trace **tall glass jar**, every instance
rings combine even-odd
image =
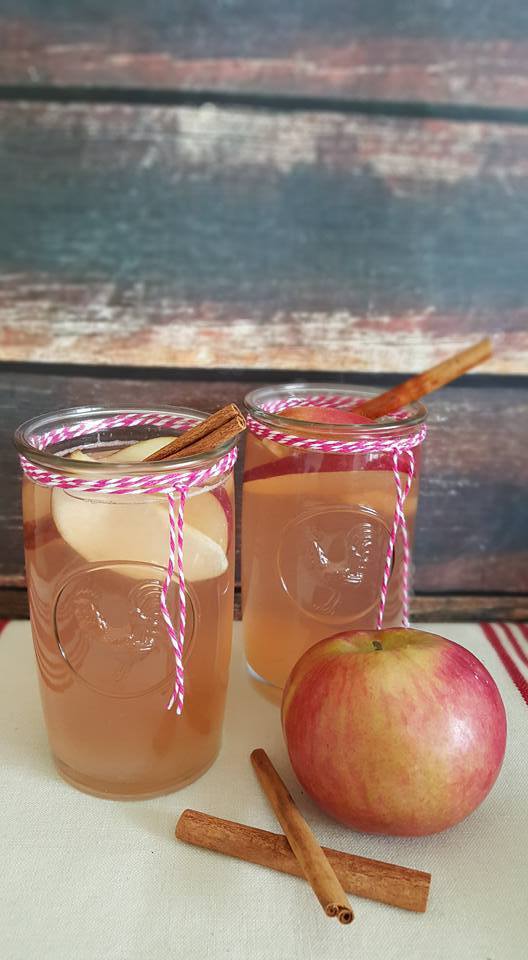
[[[396,486],[391,452],[324,452],[296,447],[248,433],[244,468],[242,554],[242,609],[246,656],[250,672],[258,679],[282,689],[290,670],[305,650],[319,640],[346,629],[372,629],[377,626],[381,591],[396,503]],[[426,416],[426,409],[417,402],[395,416],[368,423],[347,422],[347,414],[325,406],[325,398],[337,403],[372,397],[381,391],[330,384],[294,384],[258,389],[247,395],[245,402],[251,418],[270,432],[316,441],[371,441],[374,448],[381,441],[402,441],[416,433]],[[383,620],[384,627],[401,626],[404,567],[401,529],[397,536],[388,583]],[[414,475],[404,508],[409,537],[411,541],[417,507],[420,446],[413,449]],[[403,487],[408,479],[409,461],[405,454],[400,458],[399,475]],[[323,403],[318,409],[309,405],[311,397]]]
[[[145,797],[174,790],[199,777],[213,763],[220,747],[230,657],[233,603],[234,511],[232,471],[189,489],[185,509],[183,566],[186,580],[186,617],[184,651],[185,699],[182,716],[167,708],[175,678],[174,653],[160,609],[161,590],[166,574],[169,539],[168,500],[165,493],[96,493],[41,485],[23,476],[23,510],[26,568],[31,620],[45,721],[55,764],[63,777],[81,790],[107,797]],[[32,465],[58,477],[113,480],[138,474],[155,477],[210,468],[233,448],[234,440],[210,453],[176,461],[141,462],[192,421],[206,419],[199,411],[167,407],[150,411],[110,410],[83,408],[62,411],[28,421],[18,429],[15,440],[19,453]],[[73,424],[118,418],[136,413],[160,424],[100,429],[42,447],[42,439],[71,433]],[[176,574],[168,588],[167,610],[177,632],[181,612]]]

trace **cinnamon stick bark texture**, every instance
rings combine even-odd
[[[176,826],[176,837],[181,841],[298,877],[304,877],[302,869],[285,836],[257,828],[222,819],[197,811],[188,809],[183,812]],[[425,913],[432,876],[428,873],[321,847],[344,889],[355,895],[410,911]]]
[[[410,378],[392,389],[369,400],[357,407],[357,411],[367,417],[374,419],[393,413],[410,403],[436,390],[459,377],[470,369],[490,358],[492,354],[492,346],[490,338],[486,338],[465,350],[458,353],[417,376]]]
[[[251,760],[260,783],[285,833],[291,848],[300,865],[302,871],[328,916],[332,917],[337,916],[342,924],[350,924],[354,917],[351,905],[335,872],[313,833],[296,806],[292,797],[263,749],[256,749],[251,754]]]
[[[211,451],[244,430],[246,425],[245,419],[236,404],[228,404],[204,420],[177,436],[162,448],[146,458],[144,462],[153,462],[178,458],[207,451]]]

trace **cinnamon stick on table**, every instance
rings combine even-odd
[[[176,837],[181,841],[298,877],[305,876],[285,836],[257,828],[222,819],[197,811],[188,809],[182,813],[176,826]],[[358,896],[416,912],[425,912],[427,904],[431,875],[427,873],[322,847],[322,848],[344,889]]]
[[[174,438],[166,445],[146,458],[144,462],[153,462],[183,457],[213,450],[245,429],[245,419],[236,404],[228,404],[204,420]]]
[[[335,872],[313,833],[296,806],[292,797],[263,749],[256,749],[251,754],[251,760],[259,781],[279,820],[302,871],[328,916],[332,917],[337,916],[342,924],[350,924],[354,917],[351,905]]]

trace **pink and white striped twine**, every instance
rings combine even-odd
[[[396,495],[394,516],[388,543],[380,592],[376,629],[382,628],[391,571],[398,532],[401,532],[403,560],[402,567],[402,620],[405,627],[409,626],[409,591],[410,551],[404,504],[410,491],[415,470],[414,448],[421,444],[426,437],[427,427],[422,423],[417,430],[404,437],[383,437],[359,438],[351,441],[317,440],[286,433],[269,427],[253,417],[247,416],[247,429],[258,437],[291,447],[315,452],[351,454],[356,453],[384,453],[392,455],[392,464]],[[284,410],[306,405],[333,408],[349,409],[361,403],[363,399],[346,396],[315,395],[307,397],[295,397],[285,400],[278,400],[262,406],[262,411],[270,413],[280,413]],[[407,457],[407,482],[402,486],[399,469],[403,464],[403,456]],[[406,413],[402,412],[394,416],[405,426]]]
[[[233,469],[239,451],[235,447],[209,467],[197,470],[131,475],[88,480],[77,477],[70,477],[39,467],[21,455],[20,462],[24,473],[32,481],[43,486],[94,493],[109,493],[113,495],[127,495],[157,493],[166,493],[168,501],[168,516],[169,538],[166,576],[160,593],[160,608],[174,652],[175,666],[175,679],[173,691],[167,709],[176,704],[176,713],[181,716],[184,699],[184,677],[183,656],[186,620],[186,598],[183,562],[184,540],[184,509],[188,490],[213,479],[221,479]],[[177,427],[185,429],[200,421],[196,418],[185,418],[175,415],[129,413],[104,418],[87,420],[31,437],[30,441],[36,450],[43,450],[54,444],[103,430],[152,425],[159,427]],[[167,605],[167,597],[176,566],[178,574],[179,608],[179,630],[175,630]],[[175,515],[175,493],[180,496],[177,519]]]

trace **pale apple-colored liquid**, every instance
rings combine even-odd
[[[32,626],[44,715],[53,758],[61,775],[80,789],[103,797],[138,798],[172,791],[199,777],[213,762],[220,748],[231,644],[233,585],[233,536],[230,530],[227,571],[220,576],[187,584],[188,604],[185,649],[185,704],[182,716],[166,709],[174,681],[174,656],[159,609],[160,586],[165,572],[157,566],[131,564],[117,554],[109,563],[89,564],[64,541],[55,525],[51,508],[51,492],[24,479],[23,495],[26,566]],[[173,580],[169,594],[169,609],[176,628],[178,623],[177,585]],[[232,497],[232,479],[227,480],[226,493]]]
[[[318,472],[322,459],[320,454],[297,451],[248,435],[243,489],[242,574],[243,628],[247,662],[254,675],[281,689],[295,663],[308,648],[321,639],[346,629],[372,629],[376,627],[381,584],[396,501],[395,481],[391,469],[373,469],[374,459],[359,455],[338,458],[335,471]],[[393,561],[383,624],[388,627],[401,625],[402,544],[399,536]],[[405,508],[410,539],[413,531],[419,483],[415,477]],[[252,469],[268,475],[251,480]],[[403,484],[408,476],[401,474]]]

